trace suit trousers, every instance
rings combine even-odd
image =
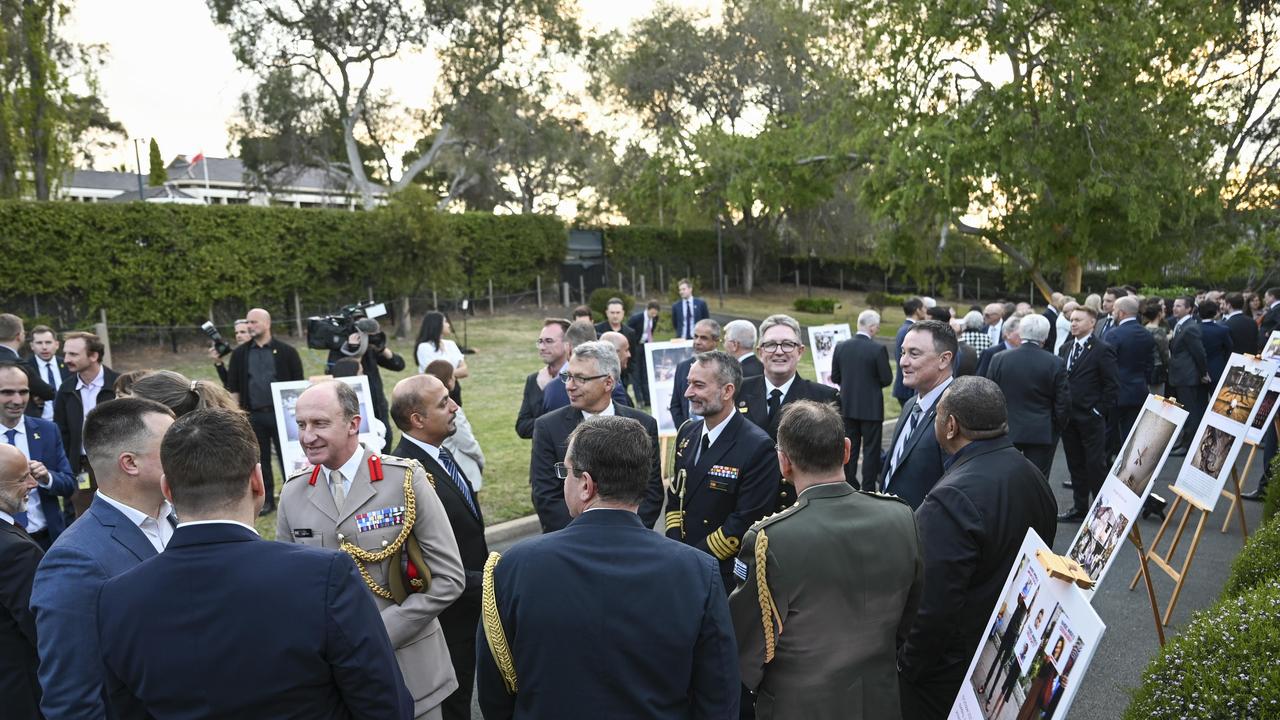
[[[1106,433],[1104,420],[1095,417],[1081,422],[1073,417],[1068,423],[1062,434],[1062,444],[1073,487],[1073,510],[1087,511],[1092,500],[1100,491],[1106,475],[1106,459],[1100,449],[1104,446]]]
[[[1209,385],[1198,384],[1191,386],[1173,386],[1173,392],[1174,396],[1188,412],[1188,417],[1181,436],[1177,444],[1183,447],[1189,447],[1199,427],[1207,406],[1209,390]]]
[[[1113,407],[1108,415],[1106,432],[1108,437],[1106,441],[1108,458],[1113,458],[1119,454],[1124,440],[1132,429],[1141,410],[1140,406]]]
[[[650,405],[650,399],[645,352],[633,353],[629,363],[629,370],[631,377],[631,385],[637,405]]]
[[[1028,443],[1014,443],[1015,447],[1030,461],[1038,468],[1047,481],[1049,477],[1053,462],[1056,448],[1056,444]]]
[[[845,467],[845,476],[848,483],[855,488],[859,488],[867,492],[874,492],[881,468],[883,422],[875,420],[860,420],[844,418],[846,436],[851,442],[850,460]],[[862,482],[861,487],[857,480],[857,465],[860,452],[862,461]]]
[[[274,408],[251,411],[249,419],[260,448],[260,460],[264,484],[266,492],[266,503],[269,508],[275,505],[274,478],[272,447],[276,447],[274,458],[278,460],[283,469],[281,449],[278,437]],[[286,477],[289,472],[285,471]]]
[[[477,629],[479,625],[481,614],[480,600],[477,596],[474,601],[461,598],[445,612],[448,622],[441,624],[459,687],[444,700],[440,707],[443,720],[472,720],[472,700],[475,681]]]

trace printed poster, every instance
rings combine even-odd
[[[831,381],[832,360],[836,346],[842,341],[850,339],[852,335],[850,325],[846,323],[815,326],[808,327],[809,339],[816,376],[819,382],[838,389],[839,385]]]
[[[313,384],[309,379],[300,381],[272,382],[271,388],[285,477],[310,467],[300,443],[294,409],[298,396]],[[386,430],[372,415],[372,403],[367,376],[350,376],[337,379],[350,385],[355,389],[360,401],[360,412],[361,422],[359,438],[361,443],[370,448],[381,448]]]
[[[652,414],[658,422],[659,436],[674,436],[677,431],[669,409],[674,389],[676,370],[680,363],[694,355],[694,350],[690,340],[676,339],[666,342],[651,342],[645,344],[646,362]]]

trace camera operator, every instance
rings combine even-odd
[[[228,365],[227,388],[248,415],[260,448],[260,460],[267,498],[259,515],[266,515],[275,511],[274,478],[271,449],[274,444],[277,460],[281,457],[271,386],[273,382],[305,380],[301,359],[296,349],[272,337],[270,315],[265,309],[255,308],[246,315],[250,341],[241,344],[232,351]]]
[[[372,398],[374,417],[389,429],[389,410],[379,367],[395,372],[404,370],[406,366],[404,359],[387,347],[387,339],[376,318],[362,317],[355,320],[356,331],[350,334],[345,345],[338,349],[329,351],[326,366],[326,374],[332,374],[335,363],[344,358],[358,358],[363,369],[363,374],[367,377]]]
[[[227,348],[225,342],[221,342],[220,336],[215,339],[208,351],[209,356],[212,360],[216,371],[224,388],[228,387],[228,372],[222,360],[223,356],[230,353],[231,349],[239,346],[250,340],[250,334],[247,319],[237,319],[234,324],[234,346]]]

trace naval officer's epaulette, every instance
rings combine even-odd
[[[767,526],[775,523],[795,514],[802,506],[798,501],[796,503],[781,511],[772,514],[765,517],[753,524],[751,529],[758,531]]]
[[[910,504],[903,498],[894,494],[877,492],[875,491],[867,491],[857,490],[860,494],[884,500],[891,500],[899,502],[910,507]]]

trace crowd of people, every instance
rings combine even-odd
[[[461,382],[469,372],[446,315],[428,312],[414,349],[418,370],[385,393],[378,370],[406,367],[373,323],[330,354],[325,375],[369,375],[374,417],[364,419],[359,395],[341,379],[318,379],[297,396],[292,415],[309,466],[275,488],[272,467],[281,452],[271,383],[305,379],[299,352],[271,334],[271,315],[256,308],[238,323],[230,357],[211,352],[221,382],[194,380],[166,369],[117,374],[103,364],[104,344],[93,334],[25,327],[15,315],[0,318],[0,642],[0,705],[14,718],[148,717],[471,718],[473,690],[485,717],[941,718],[947,715],[987,618],[1028,528],[1052,544],[1058,522],[1081,522],[1149,391],[1174,396],[1191,412],[1190,433],[1232,351],[1255,354],[1280,322],[1280,287],[1261,296],[1211,291],[1196,297],[1144,298],[1125,286],[1083,300],[1055,294],[1045,311],[1003,301],[954,310],[925,297],[909,298],[894,340],[881,339],[881,314],[863,310],[853,336],[834,347],[829,385],[801,376],[805,345],[801,324],[786,314],[720,324],[685,280],[667,316],[655,301],[632,313],[615,297],[595,324],[589,307],[542,321],[536,344],[540,368],[527,376],[514,430],[529,441],[529,493],[542,533],[500,554],[488,551],[480,494],[484,457],[461,408]],[[644,345],[673,336],[694,350],[671,374],[674,464],[664,472]],[[1048,480],[1061,442],[1074,503],[1060,513]],[[275,513],[276,543],[261,543],[254,520]],[[901,404],[886,444],[885,389]],[[375,442],[361,442],[361,428],[378,424]],[[1275,433],[1266,434],[1267,461],[1276,451]]]

